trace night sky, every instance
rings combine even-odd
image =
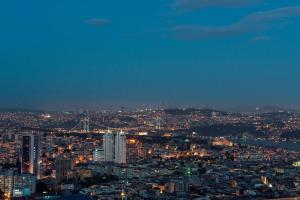
[[[95,0],[10,0],[0,2],[0,108],[29,108],[50,109],[77,108],[81,107],[96,108],[105,106],[162,105],[208,105],[220,107],[231,107],[245,105],[275,105],[300,108],[300,0],[294,0],[132,0],[111,0],[107,1]]]

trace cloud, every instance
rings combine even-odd
[[[176,10],[183,11],[189,11],[196,10],[207,7],[237,7],[244,6],[262,1],[260,0],[174,0],[176,1],[172,4],[172,8]]]
[[[249,33],[258,33],[273,27],[275,27],[282,23],[286,20],[295,17],[300,16],[300,6],[296,6],[294,7],[287,7],[276,9],[270,11],[258,12],[251,14],[245,17],[238,22],[233,24],[222,26],[212,26],[190,25],[181,25],[175,26],[171,28],[171,32],[176,38],[181,39],[200,39],[221,37],[230,36],[234,36]]]
[[[111,20],[98,18],[92,18],[85,21],[88,25],[99,27],[103,27],[106,26],[111,25],[112,21],[111,23]]]
[[[252,43],[256,43],[260,42],[269,41],[272,39],[271,36],[263,35],[259,35],[257,36],[256,36],[253,38],[251,40]]]

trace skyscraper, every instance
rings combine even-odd
[[[115,141],[115,162],[119,164],[126,164],[126,136],[124,132],[120,132],[116,134]]]
[[[11,199],[9,198],[13,195],[12,194],[14,183],[14,177],[15,175],[13,170],[9,170],[5,171],[0,171],[0,191],[4,193],[4,198],[2,199]]]
[[[19,197],[19,198],[23,197],[27,197],[36,192],[36,178],[34,175],[28,174],[18,174],[13,170],[9,169],[11,170],[0,170],[0,191],[2,191],[5,195],[4,199],[11,199],[11,197]]]
[[[104,157],[104,161],[107,162],[113,162],[114,160],[114,137],[112,132],[111,134],[110,130],[108,133],[104,134],[103,139],[103,143]]]
[[[20,157],[21,165],[21,173],[29,173],[34,175],[38,178],[39,178],[40,152],[40,138],[39,133],[27,132],[22,134],[22,140],[21,159]]]
[[[64,180],[65,179],[67,179],[73,167],[72,165],[72,161],[71,159],[63,158],[57,158],[55,161],[55,177],[58,183]]]

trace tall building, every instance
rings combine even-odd
[[[120,132],[116,134],[115,141],[115,163],[122,164],[126,164],[126,136],[124,132]]]
[[[0,171],[0,190],[4,193],[5,199],[10,199],[16,197],[16,198],[25,197],[29,197],[30,195],[35,193],[36,189],[36,178],[34,175],[28,174],[24,174],[18,175],[15,171],[11,170],[4,170]]]
[[[113,133],[109,132],[105,134],[104,133],[103,139],[103,143],[104,157],[104,161],[107,162],[113,162],[114,160],[114,137]]]
[[[144,151],[143,144],[141,142],[135,139],[130,139],[127,144],[127,162],[130,163],[134,163],[140,160],[144,159],[145,149]]]
[[[104,151],[102,149],[98,149],[98,148],[94,150],[93,155],[93,162],[97,162],[95,163],[99,162],[103,162],[104,160]]]
[[[36,178],[34,175],[28,174],[22,174],[14,177],[14,184],[13,197],[17,198],[24,197],[28,197],[36,192]]]
[[[63,158],[57,158],[55,162],[55,177],[58,182],[60,182],[68,178],[71,172],[73,165],[72,166],[72,161],[71,159]]]
[[[13,171],[11,170],[7,170],[9,171],[0,171],[0,192],[1,190],[4,194],[4,197],[8,199],[10,199],[12,195],[14,183],[14,175],[15,175]]]
[[[53,150],[53,136],[51,135],[47,135],[45,138],[45,144],[44,142],[45,148],[47,153],[51,153]]]
[[[39,133],[32,133],[34,132],[27,133],[27,132],[22,134],[22,145],[20,161],[21,161],[21,173],[29,173],[34,175],[38,178],[39,178],[40,158],[40,149],[41,151],[40,144],[41,146]]]

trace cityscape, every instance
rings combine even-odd
[[[257,112],[251,113],[233,113],[203,108],[188,108],[186,109],[146,109],[134,111],[125,111],[121,110],[116,112],[84,111],[45,112],[29,111],[9,111],[1,112],[0,181],[0,188],[4,199],[62,199],[66,198],[79,199],[274,199],[300,197],[300,140],[300,115],[282,109],[262,113],[257,107]]]
[[[103,1],[97,0],[1,0],[0,5],[0,200],[300,200],[300,14],[300,0],[295,0],[116,0]]]

